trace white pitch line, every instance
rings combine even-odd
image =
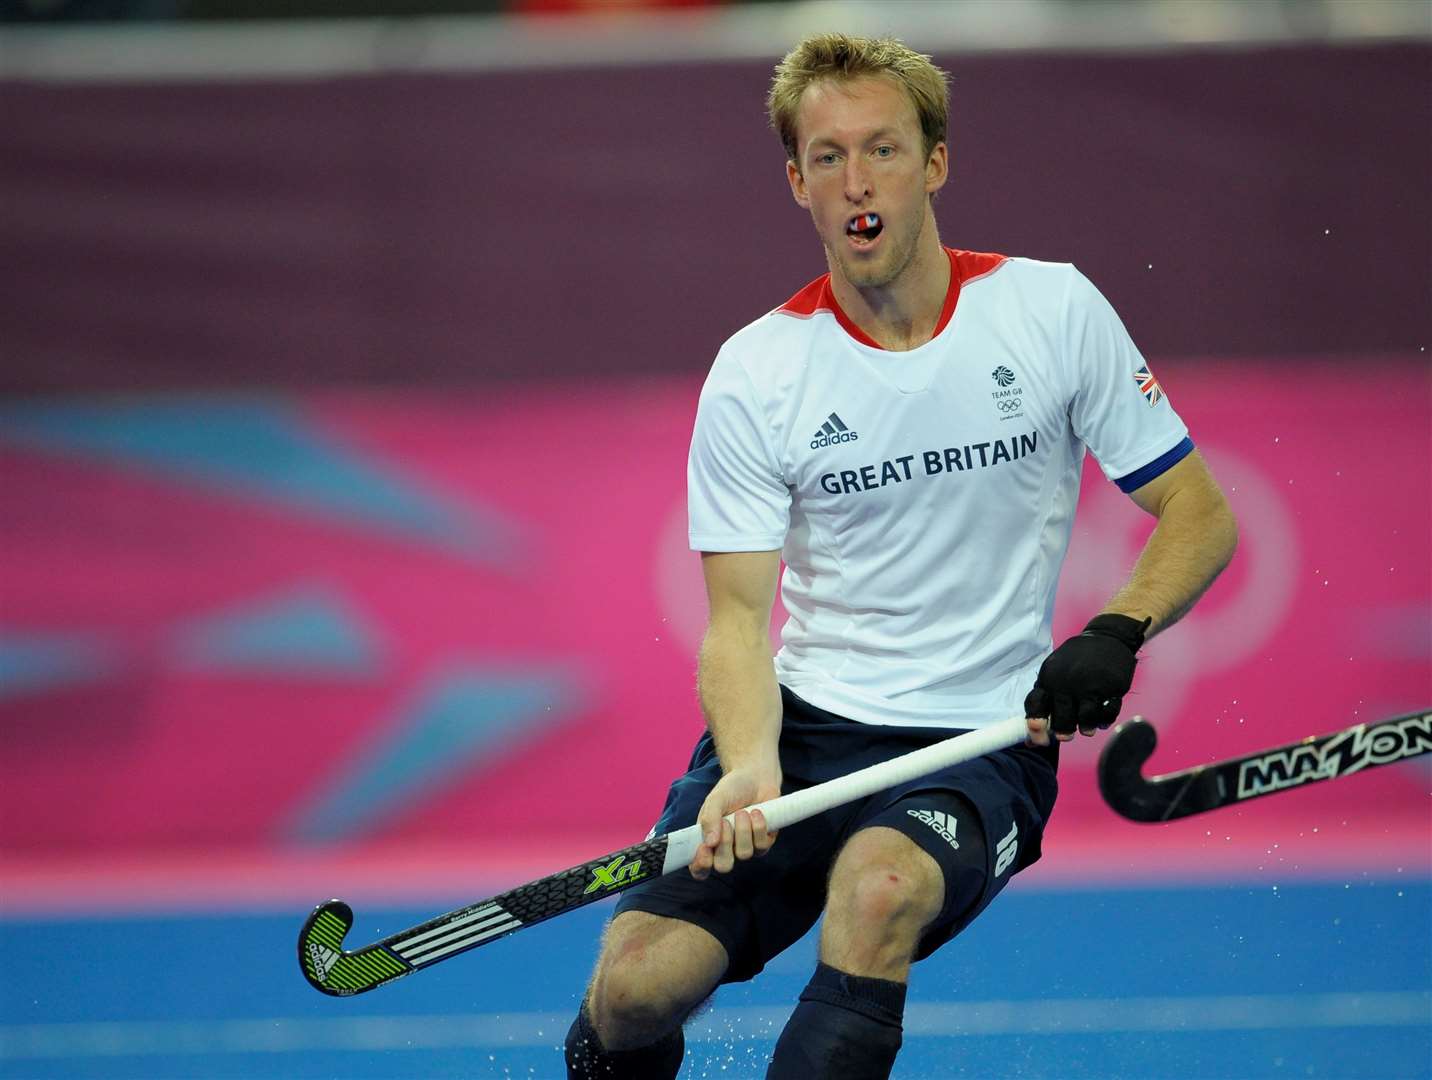
[[[560,1047],[571,1021],[570,1013],[527,1012],[467,1015],[362,1016],[317,1020],[287,1017],[209,1022],[136,1022],[0,1025],[0,1061],[184,1054],[241,1054],[482,1048]],[[1360,993],[1139,998],[914,1002],[905,1009],[906,1037],[1037,1036],[1129,1032],[1188,1032],[1322,1028],[1417,1027],[1432,1025],[1432,992],[1376,992]],[[793,1006],[716,1007],[687,1025],[686,1038],[695,1042],[728,1041],[735,1037],[775,1040]]]

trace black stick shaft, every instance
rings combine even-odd
[[[1158,743],[1153,726],[1139,716],[1117,727],[1103,749],[1098,768],[1099,787],[1108,805],[1120,815],[1138,822],[1170,821],[1312,783],[1337,778],[1432,751],[1432,711],[1417,711],[1375,723],[1366,723],[1254,753],[1145,779],[1141,770]]]
[[[531,882],[477,903],[444,914],[349,953],[341,945],[354,920],[348,904],[334,899],[319,905],[307,919],[298,937],[299,966],[308,982],[323,993],[346,997],[382,986],[427,965],[493,941],[522,928],[600,900],[663,872],[669,836],[660,836]]]

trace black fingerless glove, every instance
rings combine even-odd
[[[1151,619],[1141,621],[1119,614],[1101,614],[1090,621],[1080,635],[1067,639],[1046,658],[1038,673],[1035,684],[1024,702],[1027,717],[1048,717],[1055,734],[1071,734],[1077,729],[1088,736],[1116,721],[1124,695],[1129,691],[1137,661],[1136,654],[1142,644]]]

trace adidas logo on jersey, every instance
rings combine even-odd
[[[957,820],[953,815],[938,811],[908,809],[907,814],[928,825],[933,829],[954,848],[958,850],[960,846],[956,838]]]
[[[834,411],[816,432],[810,444],[811,449],[816,449],[830,445],[840,443],[857,441],[858,433],[849,429]]]

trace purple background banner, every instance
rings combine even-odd
[[[723,337],[824,270],[810,227],[784,190],[782,154],[763,117],[765,62],[522,73],[329,78],[276,83],[129,85],[0,84],[0,392],[349,383],[409,384],[572,374],[702,372]],[[1423,43],[1116,55],[1013,54],[937,57],[953,73],[952,182],[937,204],[945,242],[958,247],[1077,262],[1114,300],[1148,355],[1301,355],[1414,351],[1428,344],[1432,248],[1432,51]]]

